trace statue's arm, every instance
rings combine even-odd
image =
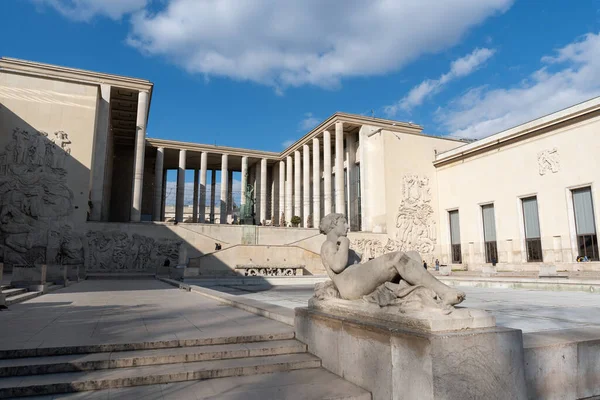
[[[324,254],[327,259],[327,263],[333,272],[337,274],[343,272],[348,265],[349,247],[349,241],[345,236],[339,239],[338,246],[330,242],[326,244],[328,245],[324,248]]]

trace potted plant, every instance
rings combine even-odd
[[[293,227],[298,227],[301,222],[301,218],[300,217],[295,215],[291,219],[291,221],[290,221]]]

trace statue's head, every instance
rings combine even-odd
[[[340,213],[330,213],[321,220],[319,226],[320,233],[327,235],[333,230],[339,236],[346,236],[349,229],[346,219],[344,215]]]

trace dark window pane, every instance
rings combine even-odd
[[[489,242],[485,242],[485,244],[486,262],[491,263],[496,263],[498,262],[497,249],[497,245],[496,241],[491,241]]]
[[[460,244],[454,244],[451,246],[452,254],[452,263],[454,264],[458,264],[462,263],[461,246]]]
[[[541,239],[537,238],[533,239],[526,239],[527,261],[530,262],[542,262],[543,260],[542,252]]]
[[[579,257],[586,257],[592,261],[600,261],[599,257],[597,235],[593,234],[594,235],[578,235]]]

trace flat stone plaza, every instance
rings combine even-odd
[[[467,298],[460,306],[486,310],[496,317],[496,321],[499,326],[521,330],[525,333],[578,329],[586,329],[595,330],[600,336],[600,295],[580,292],[562,292],[531,290],[524,290],[465,287],[460,289],[466,292]],[[313,285],[290,285],[272,286],[250,285],[228,285],[226,286],[209,286],[212,289],[235,295],[245,299],[251,299],[288,308],[305,307],[314,290]]]

